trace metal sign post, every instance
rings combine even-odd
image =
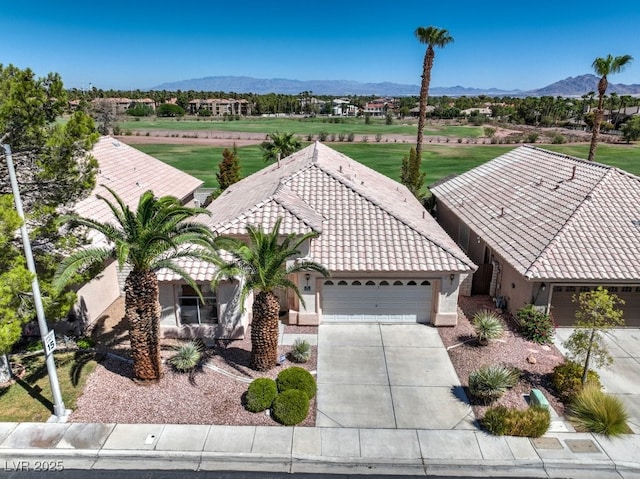
[[[22,225],[20,229],[28,269],[33,275],[32,285],[33,297],[40,331],[43,345],[47,351],[47,338],[54,332],[49,333],[46,322],[37,275],[23,209],[14,166],[10,146],[4,143],[4,148],[11,185],[17,212],[22,221]],[[60,418],[66,417],[67,413],[62,397],[59,384],[54,358],[52,354],[46,353],[46,364],[50,382],[54,403],[54,415]],[[53,339],[53,348],[55,348],[55,336]]]

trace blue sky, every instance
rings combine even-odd
[[[185,0],[165,5],[162,1],[97,2],[45,1],[13,1],[0,12],[0,63],[32,68],[40,76],[52,71],[60,73],[67,87],[87,88],[89,84],[104,89],[146,89],[165,82],[212,76],[244,76],[306,80],[346,80],[419,84],[424,47],[414,38],[415,27],[432,25],[449,30],[456,42],[437,52],[431,86],[462,86],[482,88],[521,89],[538,88],[567,77],[591,72],[591,63],[597,56],[631,54],[636,61],[622,73],[609,78],[614,83],[640,83],[640,2],[633,0],[599,3],[569,0],[525,2],[440,1],[416,0],[352,2],[346,1],[248,1],[226,2]]]

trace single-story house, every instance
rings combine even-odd
[[[469,279],[472,294],[490,294],[513,312],[530,303],[551,314],[558,326],[571,326],[575,320],[576,305],[572,300],[575,294],[602,286],[627,302],[622,308],[627,326],[640,327],[640,178],[617,168],[588,161],[530,146],[524,145],[480,166],[431,188],[435,196],[438,221],[479,268]]]
[[[282,314],[290,324],[315,325],[324,322],[418,322],[439,325],[455,325],[457,320],[457,306],[460,284],[477,268],[465,254],[403,185],[320,143],[316,142],[234,184],[208,206],[211,216],[203,219],[216,234],[246,238],[246,225],[258,225],[268,231],[282,217],[281,234],[315,232],[319,235],[303,246],[301,257],[321,263],[332,273],[328,279],[312,272],[298,274],[294,279],[304,299],[304,307],[294,294],[280,293]],[[249,321],[251,297],[242,313],[237,302],[238,282],[232,281],[220,284],[215,291],[207,290],[206,305],[201,305],[191,290],[170,271],[159,273],[163,331],[177,326],[175,333],[181,336],[223,334],[227,337],[242,337]],[[183,265],[197,281],[206,287],[214,274],[213,266],[190,262]]]
[[[96,195],[101,195],[108,199],[112,199],[104,185],[115,191],[125,203],[134,209],[137,207],[140,195],[148,190],[152,190],[158,196],[172,195],[178,198],[186,205],[192,205],[195,190],[202,185],[202,181],[109,136],[102,136],[90,152],[99,165],[96,180],[96,186],[89,196],[76,204],[75,209],[76,214],[102,222],[113,221],[113,214],[104,201],[100,200]],[[98,277],[78,289],[78,304],[76,314],[87,325],[95,321],[121,294],[129,269],[118,270],[116,262],[111,262]],[[99,243],[104,238],[96,237],[92,238],[95,243]]]

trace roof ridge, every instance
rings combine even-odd
[[[270,199],[281,206],[287,211],[295,217],[314,231],[319,233],[321,229],[316,227],[308,221],[303,218],[301,212],[297,211],[296,208],[292,208],[290,204],[289,206],[283,199],[278,198],[277,193],[281,191],[286,188],[288,193],[294,195],[305,205],[319,217],[325,218],[312,207],[307,203],[296,193],[287,185],[281,183],[277,189],[275,194],[270,197]]]
[[[324,168],[318,163],[316,165],[319,169],[327,174],[346,187],[350,189],[386,213],[435,245],[466,265],[471,265],[475,266],[473,262],[468,258],[464,259],[459,257],[447,247],[437,242],[432,238],[426,235],[415,226],[391,211],[378,201],[372,198],[361,190],[343,181],[340,176],[329,170]],[[424,213],[429,214],[425,208]],[[345,155],[343,155],[350,160],[355,162]]]
[[[608,165],[594,161],[590,161],[586,159],[580,158],[570,155],[563,153],[557,152],[529,144],[525,144],[521,146],[523,147],[538,151],[562,158],[567,158],[582,164],[590,166],[594,166],[601,167],[605,169],[610,170],[616,168],[615,166]]]
[[[531,278],[530,272],[538,262],[542,261],[543,257],[558,240],[559,237],[572,221],[576,215],[582,208],[586,201],[591,200],[593,193],[604,180],[609,177],[611,173],[615,171],[615,167],[609,167],[607,170],[588,192],[573,211],[567,218],[562,226],[541,251],[535,259],[526,270],[524,274],[525,278]],[[590,164],[593,162],[587,162]]]

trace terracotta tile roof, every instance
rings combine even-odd
[[[97,198],[97,194],[104,195],[107,199],[112,197],[101,185],[106,185],[115,191],[123,200],[126,204],[133,208],[137,207],[138,201],[141,194],[148,190],[152,190],[156,196],[172,195],[181,200],[188,198],[203,182],[157,159],[119,141],[109,136],[102,136],[92,150],[91,155],[97,160],[99,167],[99,172],[96,178],[96,187],[89,197],[81,201],[76,205],[75,209],[78,214],[99,221],[109,221],[114,217],[105,202]]]
[[[522,146],[474,169],[432,188],[439,202],[444,203],[493,249],[527,278],[555,280],[638,280],[640,274],[640,178],[615,168],[528,146]]]
[[[212,214],[208,221],[213,230],[221,234],[244,234],[243,226],[248,222],[271,228],[279,216],[284,218],[285,233],[315,231],[321,235],[312,242],[310,255],[333,272],[465,272],[473,270],[475,266],[423,208],[405,187],[336,151],[320,143],[316,143],[234,184],[208,207]]]

